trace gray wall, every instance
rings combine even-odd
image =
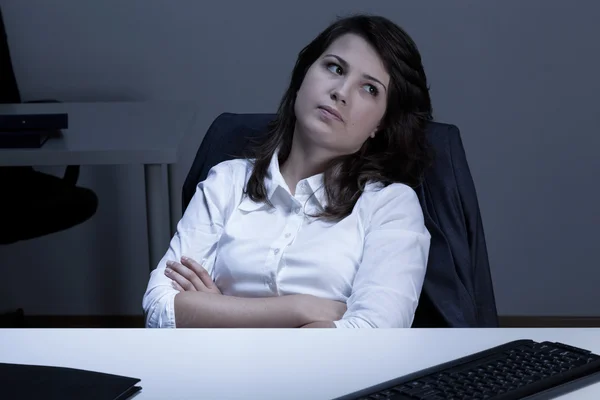
[[[459,125],[481,203],[500,315],[599,315],[600,296],[596,290],[600,277],[597,249],[600,195],[597,182],[600,165],[597,114],[600,62],[598,48],[600,4],[590,1],[378,1],[268,1],[124,0],[99,1],[57,0],[0,0],[10,41],[14,67],[24,99],[55,98],[67,101],[181,99],[200,100],[202,120],[196,137],[199,144],[210,122],[221,112],[273,112],[280,98],[299,49],[338,15],[358,11],[379,12],[405,27],[418,43],[429,76],[437,119]],[[142,169],[130,167],[83,167],[81,184],[96,190],[101,199],[98,213],[92,220],[71,230],[35,240],[1,248],[0,306],[3,310],[23,306],[29,314],[138,314],[147,279],[148,267]],[[191,149],[178,167],[181,184],[195,152]]]

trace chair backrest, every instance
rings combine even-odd
[[[498,325],[496,306],[480,212],[474,185],[467,162],[458,128],[454,125],[432,122],[427,127],[428,140],[435,153],[434,166],[428,170],[425,180],[416,190],[424,213],[426,225],[432,236],[427,272],[413,327],[494,327]],[[197,153],[183,186],[182,205],[185,210],[195,192],[197,184],[206,178],[210,169],[222,161],[245,156],[245,151],[252,140],[265,133],[268,123],[274,118],[275,114],[240,114],[224,113],[217,117],[208,130]]]

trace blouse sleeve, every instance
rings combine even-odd
[[[143,297],[142,305],[144,310],[146,327],[153,328],[175,328],[174,298],[178,292],[172,285],[172,280],[164,275],[167,261],[179,261],[183,255],[200,262],[215,257],[216,245],[221,235],[225,221],[226,210],[231,199],[233,180],[233,171],[230,163],[224,162],[215,166],[210,170],[206,179],[197,185],[196,191],[177,227],[177,231],[171,240],[167,251],[155,269],[151,272],[147,289]],[[204,266],[212,277],[212,263],[207,262]]]
[[[356,328],[360,327],[383,328],[410,327],[414,318],[426,271],[431,237],[425,226],[423,214],[417,195],[409,186],[397,183],[388,186],[376,192],[366,193],[368,196],[362,205],[366,223],[363,257],[353,283],[352,293],[347,302],[347,311],[342,319],[334,322],[337,328]]]

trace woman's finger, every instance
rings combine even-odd
[[[196,287],[187,279],[176,270],[168,266],[165,270],[165,275],[169,278],[175,283],[179,285],[184,291],[197,291]]]
[[[201,264],[190,258],[186,257],[182,257],[181,260],[183,265],[191,269],[200,279],[205,286],[209,289],[213,288],[214,284],[212,279],[206,269]]]
[[[172,285],[174,289],[178,290],[180,292],[186,291],[175,281],[172,281]]]
[[[183,277],[192,284],[197,291],[202,291],[206,289],[206,287],[202,281],[198,276],[195,271],[184,265],[180,263],[172,261],[167,262],[167,267],[171,268],[172,270],[176,272]],[[182,285],[182,287],[186,287]]]

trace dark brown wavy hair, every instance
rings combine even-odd
[[[296,121],[294,106],[296,95],[310,66],[321,56],[331,43],[341,36],[350,33],[360,36],[376,50],[390,76],[386,110],[374,139],[370,137],[357,152],[332,159],[323,174],[327,205],[317,217],[337,222],[350,214],[368,182],[379,182],[385,186],[399,181],[414,188],[421,183],[426,168],[430,165],[432,157],[425,134],[426,123],[432,119],[432,107],[426,77],[419,52],[413,40],[403,29],[384,17],[361,14],[339,19],[321,33],[299,53],[291,78],[290,84],[279,105],[276,118],[269,124],[266,134],[251,148],[250,157],[254,158],[253,169],[245,190],[246,194],[255,202],[268,202],[265,180],[272,157],[277,149],[280,164],[284,163],[290,153]]]

